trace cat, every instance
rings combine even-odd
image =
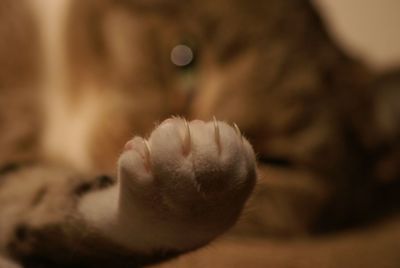
[[[256,176],[253,151],[236,127],[212,119],[214,115],[227,122],[236,122],[257,152],[259,161],[257,172],[260,181],[250,203],[253,207],[235,229],[233,234],[251,236],[303,236],[309,233],[324,233],[359,225],[381,217],[381,211],[371,211],[371,205],[390,212],[398,203],[398,168],[390,173],[377,171],[386,154],[380,148],[396,142],[398,130],[392,120],[386,134],[379,118],[374,114],[380,100],[387,97],[372,98],[376,91],[364,90],[374,84],[376,74],[360,62],[349,57],[333,42],[309,1],[194,1],[87,0],[83,1],[19,1],[3,0],[0,6],[0,59],[1,155],[2,168],[0,195],[3,201],[1,207],[2,254],[25,266],[109,266],[118,267],[141,265],[168,259],[206,244],[234,224],[254,184]],[[200,204],[184,162],[188,154],[201,164],[196,172],[202,180],[199,190],[204,190],[206,202]],[[120,187],[119,209],[131,212],[114,219],[118,188]],[[147,175],[150,169],[163,191],[157,192]],[[388,155],[390,166],[396,167],[396,148]],[[131,135],[147,136],[157,121],[161,122],[152,133],[148,141]],[[178,118],[167,119],[173,114],[204,121],[188,121]],[[187,63],[174,62],[173,53],[177,49],[185,54],[175,56]],[[395,119],[393,104],[388,112]],[[171,182],[181,176],[181,185]],[[176,214],[161,209],[164,205]],[[226,160],[218,163],[216,155]],[[238,194],[227,191],[232,186]],[[127,140],[125,151],[119,156]],[[157,202],[160,195],[165,202]],[[218,174],[219,180],[210,180]]]
[[[99,176],[90,181],[90,173],[98,173],[105,170],[101,162],[97,165],[91,162],[88,154],[91,148],[84,139],[103,128],[96,128],[96,121],[107,115],[114,122],[112,131],[119,135],[118,120],[107,108],[118,108],[112,97],[101,96],[100,88],[84,88],[74,101],[69,102],[69,96],[61,81],[63,74],[58,45],[57,34],[63,28],[45,20],[46,16],[38,18],[27,16],[38,29],[33,37],[42,36],[44,52],[49,54],[33,60],[33,70],[41,69],[34,65],[44,60],[43,72],[49,71],[37,85],[29,83],[27,91],[36,90],[34,94],[37,99],[28,99],[40,112],[44,119],[40,131],[44,140],[38,139],[39,148],[43,148],[38,158],[15,170],[8,165],[2,170],[0,194],[1,202],[0,240],[1,252],[28,267],[37,265],[72,266],[107,266],[130,267],[161,260],[195,249],[206,244],[234,224],[255,184],[255,157],[252,147],[237,128],[216,120],[207,123],[199,120],[189,121],[176,117],[165,120],[155,128],[147,139],[137,136],[129,140],[123,148],[112,148],[114,152],[123,151],[118,159],[116,181],[107,176]],[[27,45],[33,50],[38,44],[28,42],[30,31],[24,27],[31,25],[19,20],[36,8],[43,9],[62,3],[49,1],[41,3],[32,1],[20,2],[6,1],[1,4],[2,18],[5,28],[2,37],[8,41],[8,35],[19,40],[10,40],[11,45],[2,44],[2,56],[7,58],[7,49],[15,49],[15,45]],[[18,85],[2,85],[3,100],[13,99],[5,94],[19,94],[18,98],[26,98],[25,93]],[[106,148],[115,141],[109,135],[109,141],[96,141],[97,146],[103,147],[102,153],[106,155],[108,166],[115,166],[114,155]],[[17,50],[8,60],[12,63],[19,64]],[[136,106],[134,98],[120,108]],[[55,16],[62,14],[63,8],[59,8],[60,14],[55,10],[51,10]],[[28,58],[24,54],[21,63],[26,65]],[[122,101],[130,95],[122,96],[116,101]],[[135,123],[128,120],[122,123],[129,125]],[[13,75],[6,74],[5,82]],[[12,119],[16,121],[16,115],[11,112]],[[21,32],[16,33],[12,27],[16,27]],[[88,110],[75,114],[81,108]],[[34,125],[28,129],[38,131]],[[114,167],[108,170],[112,176]]]

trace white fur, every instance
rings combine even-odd
[[[70,165],[79,170],[83,171],[87,171],[92,165],[88,152],[88,144],[93,130],[101,115],[99,112],[104,108],[107,97],[100,95],[96,89],[97,85],[88,83],[81,85],[83,88],[79,100],[71,100],[69,93],[70,79],[68,71],[66,58],[66,33],[65,33],[67,17],[71,1],[67,0],[29,0],[33,12],[36,16],[36,20],[39,26],[42,47],[41,51],[42,57],[43,75],[41,81],[41,85],[43,100],[42,106],[44,118],[43,134],[41,142],[42,154],[44,158]]]
[[[155,129],[148,140],[149,153],[142,138],[136,137],[129,142],[119,161],[119,177],[118,184],[110,189],[90,194],[83,198],[79,208],[84,218],[91,224],[115,241],[136,250],[143,252],[161,248],[184,250],[203,245],[224,231],[234,223],[255,179],[255,162],[253,150],[247,141],[228,124],[221,122],[217,122],[220,138],[220,149],[216,137],[215,122],[193,121],[189,123],[190,139],[190,150],[185,154],[185,140],[188,134],[183,119],[169,119]],[[223,188],[216,193],[209,189],[202,189],[209,178],[220,181]],[[192,215],[193,211],[189,208],[201,211],[200,215]]]

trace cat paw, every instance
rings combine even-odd
[[[189,122],[179,118],[171,118],[160,124],[151,134],[148,140],[139,137],[135,137],[127,143],[119,160],[119,219],[123,226],[127,227],[134,225],[140,227],[146,235],[142,240],[151,239],[145,242],[151,244],[155,243],[161,248],[194,248],[206,243],[226,230],[235,223],[242,209],[254,186],[256,178],[254,153],[252,147],[241,134],[237,126],[233,127],[224,122],[217,121],[205,122],[197,120]]]

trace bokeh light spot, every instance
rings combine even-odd
[[[194,59],[194,55],[192,49],[186,45],[180,44],[173,48],[170,55],[172,63],[176,65],[177,66],[181,67],[189,65],[193,60]]]

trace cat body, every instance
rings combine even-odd
[[[133,129],[144,129],[140,124],[153,125],[156,117],[147,118],[145,111],[137,111],[138,106],[149,110],[155,106],[135,101],[144,101],[128,91],[126,95],[113,85],[100,85],[100,80],[89,81],[82,78],[83,84],[73,85],[64,45],[67,21],[68,1],[27,1],[23,3],[9,2],[2,3],[2,11],[11,13],[3,18],[10,27],[20,27],[18,19],[14,17],[20,12],[26,12],[36,28],[37,42],[30,47],[31,53],[41,55],[28,71],[36,70],[35,81],[18,76],[26,90],[7,84],[2,87],[2,94],[16,93],[21,101],[30,102],[21,105],[32,109],[34,120],[28,123],[40,123],[31,127],[36,133],[25,138],[32,139],[32,154],[18,160],[23,166],[16,172],[7,162],[14,163],[15,159],[7,159],[2,174],[1,197],[3,201],[1,211],[1,247],[3,255],[16,259],[24,265],[91,266],[97,265],[110,266],[119,264],[123,266],[140,265],[161,260],[199,247],[207,243],[234,223],[255,183],[254,154],[249,144],[234,127],[215,120],[209,123],[173,118],[165,121],[158,126],[147,139],[136,137],[132,139]],[[17,43],[28,41],[24,31],[31,33],[22,27]],[[166,114],[155,111],[158,120],[165,119]],[[18,52],[11,56],[10,63],[18,58]],[[7,29],[4,38],[15,33]],[[27,97],[26,92],[35,95],[34,99]],[[137,117],[142,117],[138,125],[134,122]],[[132,108],[137,115],[131,119]],[[154,98],[147,96],[150,104]],[[96,158],[96,153],[101,154],[101,158]],[[104,172],[110,176],[100,176]]]
[[[204,246],[235,223],[256,181],[255,160],[252,148],[233,122],[237,124],[254,146],[260,161],[257,171],[260,180],[246,217],[234,230],[233,234],[251,236],[302,236],[318,232],[322,233],[359,225],[382,216],[369,210],[370,206],[378,206],[384,215],[398,204],[397,185],[398,170],[380,175],[376,172],[382,159],[395,167],[396,152],[386,157],[379,148],[396,140],[398,127],[382,129],[373,90],[368,90],[376,76],[362,64],[350,58],[334,44],[309,1],[284,1],[271,0],[260,3],[244,1],[155,1],[95,0],[79,1],[29,0],[21,1],[3,0],[0,4],[0,58],[2,62],[0,70],[0,161],[2,168],[0,177],[0,247],[2,255],[26,266],[129,267],[158,262]],[[189,66],[176,66],[170,55],[179,44],[189,48],[195,57]],[[168,118],[172,115],[180,115],[189,119]],[[394,109],[389,108],[389,117],[395,117]],[[213,119],[214,115],[230,124]],[[381,184],[380,176],[390,183]],[[365,124],[366,114],[372,119]]]

